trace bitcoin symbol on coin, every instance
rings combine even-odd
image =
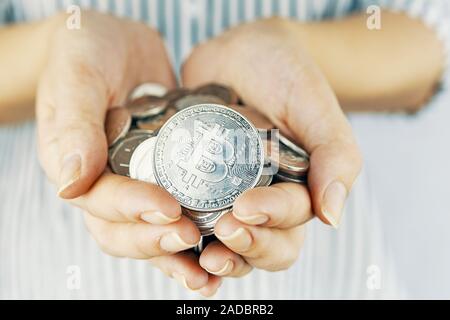
[[[202,183],[206,182],[213,183],[218,183],[227,177],[229,171],[227,162],[231,161],[234,156],[234,149],[231,143],[226,139],[230,131],[218,124],[214,124],[212,127],[205,123],[197,120],[195,133],[198,140],[192,151],[184,158],[176,164],[186,172],[183,178],[183,182],[196,188]]]
[[[244,118],[238,113],[233,110],[223,106],[211,104],[200,104],[181,110],[170,119],[159,131],[154,154],[154,160],[155,174],[158,184],[162,186],[176,198],[184,208],[198,212],[218,211],[229,208],[238,196],[246,190],[254,187],[260,179],[264,163],[264,156],[262,146],[262,142],[257,130]],[[180,134],[181,129],[184,133]]]

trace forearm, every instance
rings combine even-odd
[[[34,101],[36,89],[39,77],[47,59],[47,48],[50,35],[54,27],[54,19],[52,18],[42,22],[11,26],[0,29],[0,123],[12,122],[30,118],[34,112]]]
[[[442,73],[444,62],[443,48],[434,31],[425,26],[421,21],[410,18],[405,15],[383,12],[381,30],[369,30],[366,26],[367,16],[363,14],[357,15],[338,21],[330,21],[311,24],[298,24],[299,35],[307,50],[321,68],[335,92],[343,108],[347,111],[378,111],[382,110],[397,111],[414,111],[420,108],[433,93]]]

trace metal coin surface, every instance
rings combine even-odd
[[[220,105],[203,104],[184,109],[176,114],[160,129],[155,149],[155,175],[158,183],[171,193],[183,207],[196,211],[208,212],[220,210],[232,206],[236,198],[246,190],[254,187],[260,179],[264,163],[264,152],[262,142],[257,130],[246,118],[231,109]]]
[[[139,120],[137,123],[137,127],[141,129],[148,130],[155,132],[159,130],[176,112],[176,110],[171,108],[167,109],[165,113],[161,115],[144,120]]]
[[[309,159],[309,156],[307,152],[302,148],[285,136],[280,133],[279,133],[278,137],[279,137],[280,142],[291,149]]]
[[[198,227],[204,226],[208,226],[209,224],[213,223],[219,219],[220,217],[226,213],[231,211],[231,209],[229,208],[222,210],[215,211],[209,212],[204,212],[189,210],[190,209],[183,208],[182,210],[184,215],[188,217],[190,219],[197,224]]]
[[[191,93],[191,90],[190,90],[186,88],[176,88],[176,89],[169,91],[164,97],[168,102],[169,100],[169,106],[172,107],[173,107],[173,102]]]
[[[282,143],[279,143],[279,165],[280,171],[294,176],[299,175],[305,175],[309,168],[309,158],[302,154],[290,148]]]
[[[214,227],[216,222],[224,215],[231,212],[231,208],[229,208],[222,210],[211,212],[200,212],[189,210],[183,207],[183,214],[191,220],[196,224],[200,231],[202,236],[206,236],[210,235],[214,233]]]
[[[199,229],[201,236],[208,236],[214,234],[214,226],[211,226],[207,228],[199,228]]]
[[[140,98],[144,96],[153,96],[162,97],[167,94],[168,89],[164,86],[160,84],[156,83],[144,83],[140,85],[139,85],[135,88],[132,91],[129,97],[129,101],[135,100]]]
[[[153,169],[153,165],[154,149],[157,137],[151,137],[140,144],[134,151],[130,160],[129,171],[131,179],[134,179],[155,184],[157,184],[156,179],[154,175]]]
[[[279,172],[276,176],[275,179],[284,182],[290,182],[302,184],[306,184],[307,182],[307,175],[303,176],[293,176]]]
[[[195,94],[189,94],[179,99],[174,102],[174,106],[177,111],[180,111],[192,106],[202,104],[216,104],[223,105],[227,103],[222,100],[222,99],[216,96],[211,95]]]
[[[155,135],[153,131],[149,130],[141,129],[132,129],[127,133],[126,137],[142,136],[145,135],[150,137]]]
[[[110,147],[116,143],[127,134],[130,128],[131,124],[131,116],[127,109],[120,107],[116,107],[108,110],[105,121],[105,129],[108,145]]]
[[[113,172],[117,174],[125,176],[129,176],[129,166],[132,155],[135,149],[143,142],[153,135],[148,133],[136,134],[131,131],[112,148],[109,153],[109,163]]]
[[[134,100],[130,101],[126,106],[133,118],[137,119],[141,119],[145,118],[159,115],[163,113],[167,108],[168,104],[167,100],[161,97],[153,96],[144,96]]]
[[[237,104],[238,102],[238,96],[236,92],[231,88],[227,86],[213,83],[212,83],[200,87],[195,90],[194,89],[194,94],[206,95],[210,95],[218,97],[225,102],[223,103],[225,104]]]

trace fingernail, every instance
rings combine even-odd
[[[182,240],[180,236],[176,233],[170,233],[161,237],[160,241],[160,245],[163,250],[167,252],[172,253],[183,251],[192,248],[196,246],[196,244],[189,244]]]
[[[176,272],[172,274],[172,277],[184,287],[189,290],[194,290],[188,286],[187,281],[185,276],[179,273],[176,273]]]
[[[181,216],[174,218],[169,217],[164,214],[160,212],[154,211],[150,212],[145,212],[140,215],[141,219],[146,222],[153,224],[160,225],[164,225],[173,223],[179,220],[180,220]]]
[[[219,288],[214,289],[214,291],[210,292],[208,288],[203,288],[198,290],[197,290],[204,298],[209,299],[213,298],[213,296],[217,293],[218,289]]]
[[[239,228],[230,235],[218,235],[217,233],[217,236],[221,241],[234,250],[240,252],[244,252],[251,248],[252,242],[252,238],[250,234],[247,230],[243,228]]]
[[[79,154],[75,154],[65,158],[63,164],[61,171],[60,171],[58,196],[64,196],[64,192],[80,178],[81,172],[81,158]]]
[[[269,219],[270,218],[266,215],[260,214],[255,214],[257,215],[247,216],[235,215],[237,219],[247,224],[254,225],[260,225],[266,223]]]
[[[324,195],[322,205],[322,213],[328,221],[334,228],[338,228],[340,223],[342,212],[347,196],[347,190],[343,183],[338,181],[333,181],[327,188]]]
[[[232,270],[234,266],[234,264],[232,260],[227,260],[227,261],[223,268],[222,268],[218,271],[214,271],[210,270],[207,268],[205,268],[208,272],[215,275],[220,276],[228,275]]]

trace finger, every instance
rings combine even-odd
[[[79,198],[72,200],[72,203],[89,212],[96,217],[112,222],[146,222],[161,225],[173,223],[177,221],[181,218],[181,208],[178,202],[164,189],[156,185],[134,180],[121,176],[105,172],[86,194]]]
[[[152,258],[150,263],[161,270],[166,275],[175,279],[184,287],[189,290],[197,291],[204,296],[209,297],[215,294],[215,293],[221,284],[221,278],[213,275],[209,275],[206,271],[199,266],[198,259],[194,253],[190,252],[183,252],[176,255]]]
[[[37,99],[37,113],[38,135],[41,162],[48,176],[58,187],[58,194],[63,198],[70,199],[85,193],[105,168],[107,159],[107,145],[103,126],[108,100],[107,91],[103,80],[94,72],[87,68],[69,76],[63,74],[57,79],[48,75],[43,77],[38,90]]]
[[[164,226],[157,226],[150,224],[136,223],[115,223],[106,221],[85,213],[85,222],[90,232],[101,248],[104,252],[110,255],[120,257],[125,257],[137,259],[146,259],[158,256],[171,254],[192,248],[197,245],[200,239],[200,233],[193,223],[188,219],[184,217],[172,224]]]
[[[287,126],[286,130],[296,142],[304,146],[310,154],[310,167],[308,175],[308,183],[311,193],[314,211],[323,222],[337,228],[340,224],[343,210],[347,197],[361,169],[362,163],[361,155],[350,126],[338,103],[336,98],[330,87],[317,67],[310,65],[299,81],[293,83],[292,88],[286,101],[285,116]]]
[[[243,256],[248,263],[254,267],[270,271],[275,271],[284,270],[291,266],[297,260],[300,249],[304,241],[304,226],[301,226],[285,230],[274,228],[270,228],[246,225],[234,218],[232,214],[227,214],[218,221],[215,227],[215,233],[219,240],[231,250]]]
[[[216,241],[209,244],[202,253],[199,260],[200,266],[213,275],[224,277],[242,277],[249,273],[253,268],[239,255],[232,251],[219,241]]]
[[[268,187],[261,187],[249,190],[243,193],[235,202],[233,208],[233,214],[235,218],[245,224],[269,227],[275,227],[283,229],[291,228],[305,223],[313,218],[310,195],[308,189],[303,185],[292,183],[279,183]]]

